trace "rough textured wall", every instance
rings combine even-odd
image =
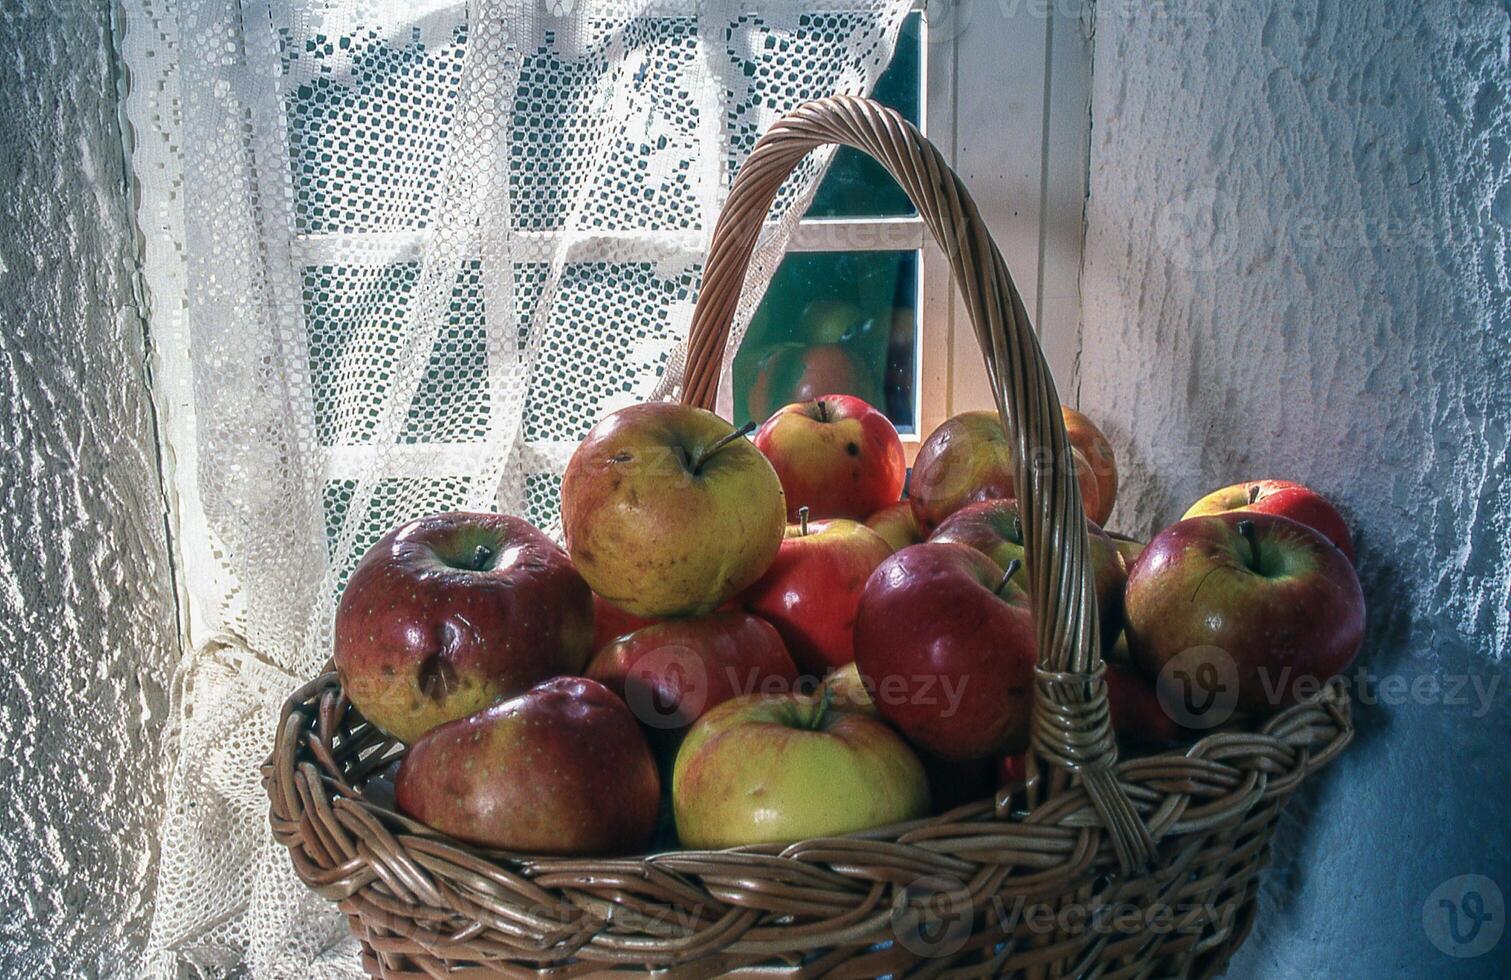
[[[106,4],[0,3],[0,185],[5,189],[0,241],[0,656],[0,977],[131,975],[149,923],[155,831],[161,809],[160,731],[166,712],[165,684],[177,646],[160,487],[146,382],[142,324],[131,302],[131,271],[122,156],[109,57]]]
[[[1438,677],[1443,690],[1356,687],[1359,738],[1339,765],[1294,802],[1255,935],[1232,967],[1235,976],[1504,976],[1511,959],[1511,935],[1483,957],[1449,959],[1431,941],[1445,920],[1422,918],[1431,891],[1445,880],[1466,873],[1486,874],[1511,896],[1511,861],[1504,850],[1511,789],[1508,631],[1511,627],[1511,490],[1506,459],[1511,377],[1508,253],[1511,187],[1507,9],[1501,3],[1404,0],[1134,4],[1102,0],[1096,17],[1091,175],[1085,262],[1079,405],[1108,427],[1129,478],[1113,525],[1144,530],[1172,520],[1200,493],[1235,480],[1276,475],[1303,480],[1334,497],[1359,530],[1360,568],[1370,605],[1371,628],[1362,666],[1374,676]]]

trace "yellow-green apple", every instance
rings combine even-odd
[[[1015,498],[1013,460],[1015,451],[994,411],[970,411],[950,418],[933,431],[919,448],[909,486],[909,496],[920,525],[931,530],[960,507],[982,500]],[[1073,465],[1088,517],[1099,509],[1099,491],[1096,475],[1080,451],[1072,447],[1065,465]]]
[[[874,717],[880,717],[870,693],[867,689],[854,661],[830,673],[823,681],[823,689],[831,691],[835,706],[839,708],[854,711]]]
[[[423,517],[392,529],[363,556],[347,582],[335,614],[334,660],[345,694],[367,719],[384,732],[407,743],[439,724],[469,715],[503,697],[511,696],[546,678],[579,671],[591,653],[593,610],[591,593],[561,548],[524,520],[508,515],[452,512]]]
[[[1249,512],[1273,514],[1296,520],[1317,530],[1334,543],[1352,563],[1355,555],[1348,526],[1336,509],[1326,498],[1302,484],[1281,480],[1258,480],[1232,485],[1208,494],[1190,507],[1183,518],[1230,512]]]
[[[832,696],[793,694],[773,696],[754,694],[724,702],[698,721],[685,738],[674,765],[672,796],[677,832],[685,848],[716,848],[791,841],[850,833],[924,817],[931,811],[927,778],[918,757],[900,736],[881,720],[831,704]]]
[[[1070,444],[1083,455],[1096,479],[1098,487],[1095,509],[1087,508],[1088,517],[1099,524],[1105,524],[1114,506],[1118,487],[1118,473],[1112,447],[1100,429],[1085,415],[1075,409],[1062,406],[1062,416]]]
[[[1335,545],[1313,528],[1282,516],[1251,512],[1230,512],[1182,520],[1161,532],[1150,543],[1131,572],[1125,595],[1127,634],[1133,659],[1146,676],[1159,678],[1162,685],[1207,677],[1229,679],[1236,691],[1217,690],[1220,681],[1189,700],[1193,714],[1207,701],[1256,713],[1268,712],[1290,703],[1348,667],[1361,644],[1365,620],[1364,599],[1353,566]]]
[[[816,298],[808,303],[800,315],[803,335],[812,343],[839,343],[853,333],[865,320],[865,314],[855,303],[831,298]]]
[[[432,730],[413,744],[401,763],[395,779],[395,795],[400,811],[446,834],[480,846],[541,854],[608,854],[637,852],[649,845],[656,827],[661,786],[655,760],[630,709],[604,686],[586,678],[560,677],[544,682],[511,699]]]
[[[881,537],[865,525],[845,519],[811,521],[801,512],[797,523],[789,525],[777,556],[765,573],[745,594],[744,606],[776,626],[799,668],[818,677],[853,660],[853,634],[856,609],[869,576],[893,551]]]
[[[1107,533],[1124,559],[1126,566],[1130,570],[1147,545],[1147,542],[1119,533],[1109,531]]]
[[[1111,723],[1117,737],[1137,745],[1155,747],[1165,746],[1179,740],[1180,728],[1161,702],[1154,684],[1132,668],[1116,663],[1107,663],[1104,674]]]
[[[922,543],[927,537],[927,533],[918,522],[910,501],[902,500],[882,508],[866,519],[866,525],[874,530],[896,551],[913,544]]]
[[[751,419],[764,420],[784,404],[810,400],[829,393],[853,395],[875,406],[883,403],[879,385],[874,375],[853,352],[839,344],[785,344],[774,348],[759,362],[747,399],[747,408]]]
[[[789,520],[796,520],[799,507],[807,507],[812,518],[836,517],[863,520],[900,497],[906,474],[905,456],[897,432],[887,417],[860,398],[847,395],[827,395],[807,401],[789,404],[770,417],[755,434],[754,442],[776,469],[785,494]]]
[[[921,748],[944,759],[977,759],[1023,746],[1026,740],[1033,694],[1036,633],[1025,593],[1010,581],[1015,569],[1004,570],[974,548],[951,542],[928,542],[897,551],[874,571],[862,594],[854,631],[856,663],[882,715]]]
[[[662,621],[617,638],[595,654],[585,673],[623,698],[643,725],[676,737],[707,711],[737,695],[752,693],[783,693],[793,690],[798,678],[797,670],[774,626],[744,612],[718,612],[706,616]]]
[[[575,452],[566,469],[561,490],[563,534],[574,564],[595,592],[628,613],[647,619],[710,612],[760,577],[776,555],[787,522],[781,483],[768,461],[737,429],[709,411],[670,403],[645,403],[621,409],[598,423]]]
[[[967,545],[984,553],[1004,570],[1011,561],[1020,563],[1014,580],[1024,591],[1028,589],[1023,533],[1016,502],[1008,500],[991,500],[970,504],[947,517],[930,537],[930,541],[952,541]],[[1122,595],[1127,578],[1127,568],[1123,557],[1112,539],[1094,522],[1088,519],[1086,523],[1104,648],[1113,644],[1121,627]]]

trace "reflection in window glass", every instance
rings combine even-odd
[[[912,251],[789,253],[773,278],[732,365],[735,421],[762,420],[787,403],[828,394],[854,394],[883,409],[900,431],[911,431],[914,423],[914,380],[918,252]]]

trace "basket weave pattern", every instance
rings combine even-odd
[[[755,976],[1207,976],[1220,971],[1251,925],[1258,881],[1280,806],[1305,777],[1340,753],[1352,737],[1347,694],[1339,683],[1253,727],[1230,727],[1170,753],[1120,760],[1109,724],[1084,518],[1070,458],[1057,395],[1017,291],[968,193],[927,140],[897,114],[866,100],[836,97],[801,106],[766,133],[743,165],[716,227],[689,341],[682,398],[710,407],[746,266],[780,183],[806,152],[831,142],[854,146],[881,161],[906,190],[947,257],[987,362],[999,412],[1018,449],[1017,479],[1040,654],[1026,779],[998,795],[936,817],[856,835],[723,851],[674,851],[624,859],[544,857],[486,852],[452,841],[396,812],[384,774],[402,749],[364,721],[329,672],[290,695],[264,775],[274,833],[309,887],[339,904],[363,946],[364,967],[375,977],[580,976],[617,968],[699,978],[732,972]]]

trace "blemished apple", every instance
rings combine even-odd
[[[674,766],[672,798],[678,836],[686,848],[714,848],[792,841],[850,833],[920,818],[931,812],[928,782],[921,762],[905,741],[885,723],[867,715],[837,707],[824,695],[791,694],[774,696],[749,695],[724,702],[695,723],[683,742]]]
[[[866,525],[874,530],[896,551],[913,544],[922,543],[927,537],[927,533],[918,522],[910,501],[904,500],[891,504],[875,512],[865,521]]]
[[[760,577],[777,554],[786,525],[786,510],[780,482],[769,462],[739,431],[715,414],[693,407],[664,403],[645,403],[621,409],[598,423],[574,453],[566,469],[561,490],[563,528],[568,554],[593,591],[628,613],[646,619],[711,612]]]
[[[1004,570],[1013,560],[1019,563],[1015,581],[1024,591],[1028,589],[1023,533],[1016,502],[1008,500],[993,500],[970,504],[946,518],[930,537],[930,541],[952,541],[967,545],[984,553]],[[1096,523],[1087,519],[1087,531],[1093,570],[1093,583],[1098,603],[1100,627],[1104,648],[1114,642],[1121,627],[1122,599],[1127,577],[1126,563],[1115,543]]]
[[[450,512],[416,519],[391,530],[364,555],[349,578],[335,613],[334,660],[345,694],[367,719],[386,733],[407,743],[442,723],[465,716],[547,678],[579,671],[591,654],[593,610],[591,593],[561,548],[521,518],[500,514]]]
[[[919,448],[909,485],[909,496],[917,519],[924,528],[933,530],[948,516],[968,504],[984,500],[1015,498],[1013,464],[1014,448],[994,411],[971,411],[949,418],[932,432]],[[1098,480],[1091,466],[1078,449],[1071,447],[1068,465],[1073,465],[1087,516],[1099,512]]]
[[[883,399],[878,380],[858,357],[842,344],[794,344],[779,345],[761,359],[747,397],[747,408],[751,419],[763,421],[784,404],[806,401],[826,394],[835,393],[855,396],[873,405],[882,405]]]
[[[446,834],[480,846],[539,854],[582,855],[641,852],[649,845],[656,827],[661,786],[656,763],[637,722],[625,703],[598,682],[576,676],[547,680],[516,697],[432,730],[411,746],[395,777],[395,799],[402,812]]]
[[[902,444],[891,421],[864,400],[848,395],[826,395],[811,400],[787,405],[769,418],[756,433],[754,443],[771,462],[781,481],[787,504],[789,521],[796,521],[799,508],[807,507],[812,518],[838,517],[862,521],[878,510],[899,500],[907,470]]]
[[[1237,686],[1236,706],[1252,714],[1266,714],[1292,702],[1348,667],[1360,647],[1365,624],[1364,598],[1353,567],[1341,550],[1314,528],[1278,515],[1237,511],[1182,520],[1156,535],[1134,566],[1125,595],[1127,633],[1132,658],[1146,676],[1155,677],[1176,657],[1182,657],[1181,670],[1204,669],[1214,677],[1230,677]]]
[[[618,638],[597,652],[584,673],[623,698],[644,726],[674,735],[680,734],[707,711],[736,696],[749,693],[779,693],[793,690],[798,680],[797,670],[775,627],[760,618],[741,612],[719,612],[701,617],[670,620],[648,626]]]
[[[744,595],[744,606],[775,626],[800,669],[819,677],[854,660],[853,633],[857,606],[869,576],[881,562],[893,553],[889,545],[871,529],[855,521],[840,519],[811,521],[802,513],[797,523],[788,525],[779,553],[763,576]]]
[[[1183,518],[1230,512],[1249,512],[1273,514],[1296,520],[1317,530],[1334,543],[1352,563],[1355,556],[1349,528],[1334,506],[1320,494],[1301,484],[1282,480],[1258,480],[1232,485],[1210,493],[1199,500],[1186,511]]]
[[[1036,645],[1035,630],[1026,595],[1011,580],[1014,569],[1005,571],[976,549],[954,542],[928,542],[899,551],[879,565],[864,588],[855,625],[854,641],[857,666],[883,717],[922,749],[947,760],[980,758],[1023,747],[1026,741],[1032,703]]]
[[[1115,503],[1118,486],[1118,472],[1111,444],[1090,418],[1075,409],[1062,406],[1062,417],[1070,444],[1084,456],[1097,482],[1098,490],[1095,509],[1087,508],[1088,517],[1100,525],[1105,525]]]

